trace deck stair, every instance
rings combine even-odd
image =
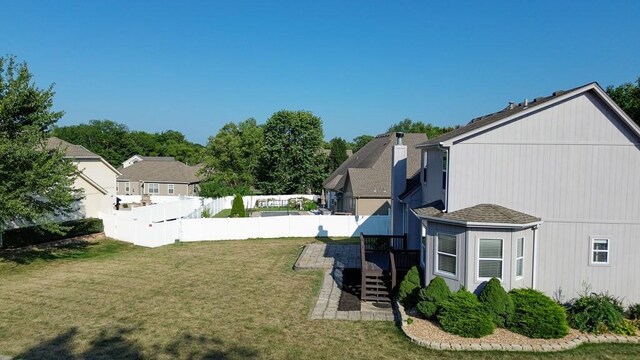
[[[392,265],[395,259],[395,252],[406,249],[407,239],[406,235],[401,236],[381,235],[367,235],[361,234],[360,239],[361,271],[361,300],[375,302],[385,302],[389,303],[391,300],[391,293],[396,281],[396,270]]]

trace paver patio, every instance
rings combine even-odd
[[[311,315],[312,319],[362,320],[389,321],[394,321],[394,315],[391,308],[385,309],[378,308],[365,302],[361,303],[361,311],[338,311],[338,305],[341,293],[343,269],[354,268],[360,268],[360,262],[359,245],[315,244],[308,244],[304,249],[295,265],[295,269],[324,269],[325,271],[322,289]]]

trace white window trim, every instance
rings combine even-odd
[[[515,259],[514,270],[515,278],[516,280],[520,280],[524,278],[524,263],[526,248],[526,241],[525,237],[520,237],[516,239],[515,250]],[[522,239],[522,255],[523,256],[519,257],[517,252],[518,250],[518,240],[519,240]],[[518,268],[518,260],[522,260],[522,274],[520,275],[517,274]],[[504,253],[504,248],[503,251]]]
[[[505,251],[504,244],[504,238],[478,238],[476,245],[476,280],[479,282],[487,281],[491,279],[486,277],[480,277],[479,272],[479,268],[480,260],[501,261],[501,277],[497,278],[498,280],[502,282],[504,277],[504,255]],[[480,258],[480,240],[500,240],[502,243],[502,256],[500,259],[494,258]]]
[[[167,184],[167,194],[170,195],[175,195],[175,185],[173,184]]]
[[[159,195],[160,191],[160,184],[158,183],[146,183],[145,189],[145,193],[151,195]],[[153,185],[157,186],[157,192],[151,192],[151,185]]]
[[[589,257],[589,265],[594,266],[610,266],[611,248],[611,240],[609,236],[590,236]],[[593,256],[595,252],[607,252],[607,262],[597,262],[593,261]],[[607,246],[607,250],[594,250],[594,245],[596,241],[601,241],[606,239]]]
[[[458,280],[459,251],[457,235],[446,233],[437,233],[434,243],[434,274],[444,277],[449,279]],[[440,235],[452,236],[455,240],[456,248],[455,263],[456,273],[451,273],[444,271],[438,270],[438,257],[440,253],[438,250],[438,247]],[[453,256],[448,253],[442,253],[443,255],[448,256]]]
[[[125,195],[130,195],[131,191],[131,189],[130,182],[125,182]]]

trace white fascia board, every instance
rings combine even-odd
[[[423,216],[419,215],[414,212],[417,217],[430,221],[450,224],[459,225],[467,227],[486,228],[527,228],[539,225],[543,223],[543,221],[539,221],[523,224],[501,223],[470,222],[463,221],[459,220],[449,219],[439,217]]]

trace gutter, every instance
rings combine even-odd
[[[535,225],[532,230],[533,230],[533,249],[532,270],[532,288],[535,289],[537,288],[537,254],[538,250],[537,237],[537,231],[539,227],[539,225]]]

